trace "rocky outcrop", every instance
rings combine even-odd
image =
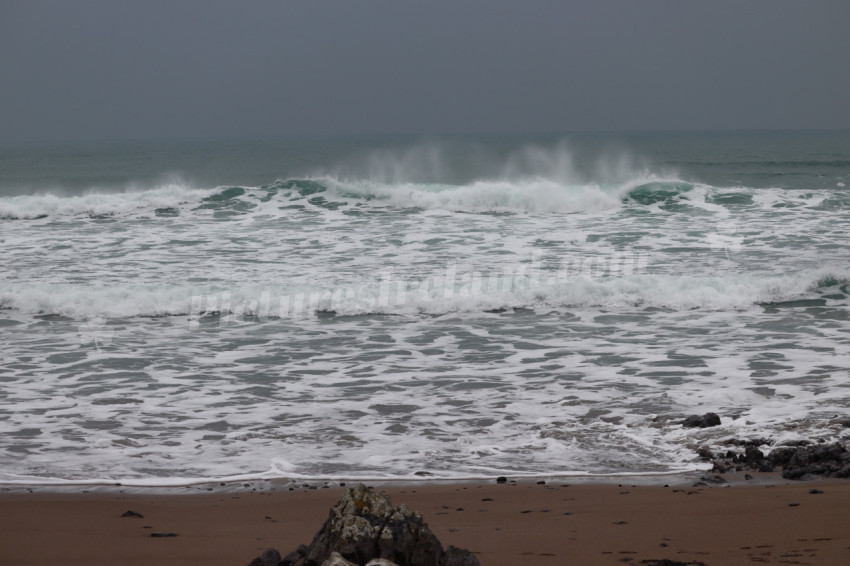
[[[758,446],[770,445],[770,441],[765,439],[750,440],[729,440],[727,444],[739,447],[739,451],[729,450],[725,453],[712,453],[706,449],[700,449],[697,454],[714,464],[713,471],[719,473],[734,471],[754,470],[761,472],[781,471],[784,478],[793,480],[820,477],[829,477],[846,478],[850,477],[850,453],[841,442],[813,444],[802,442],[795,446],[782,446],[774,448],[766,455]]]
[[[329,517],[308,546],[303,545],[280,560],[276,566],[480,566],[478,559],[468,551],[451,546],[444,550],[441,544],[418,513],[409,509],[404,505],[397,507],[393,506],[388,496],[376,492],[361,484],[354,488],[347,488],[338,503],[331,509]],[[267,566],[262,561],[255,564],[261,557],[252,562],[250,566]]]
[[[813,476],[820,476],[844,478],[850,477],[850,454],[846,450],[844,446],[838,443],[831,444],[821,444],[813,446],[798,447],[794,449],[784,449],[781,453],[771,452],[770,456],[774,456],[774,461],[783,460],[783,477],[787,479],[802,479]]]

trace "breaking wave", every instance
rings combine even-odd
[[[119,217],[132,214],[172,216],[195,212],[231,210],[235,213],[290,214],[297,208],[363,211],[375,206],[395,208],[480,213],[553,213],[592,212],[632,205],[646,205],[677,198],[694,187],[670,171],[654,171],[637,163],[629,156],[602,155],[578,157],[563,143],[551,147],[525,147],[504,155],[472,156],[459,149],[456,156],[449,147],[424,144],[399,152],[375,151],[352,161],[308,174],[280,179],[263,186],[227,186],[196,188],[177,181],[148,188],[129,185],[130,189],[118,192],[90,191],[82,195],[42,194],[0,197],[0,219],[13,220],[71,217]]]
[[[362,281],[348,286],[322,288],[321,284],[286,287],[258,283],[230,286],[137,285],[91,286],[75,284],[21,284],[7,281],[0,292],[0,308],[42,315],[58,315],[80,320],[95,318],[118,318],[226,314],[264,319],[309,317],[327,315],[353,316],[375,314],[406,315],[439,315],[462,312],[484,312],[514,309],[601,307],[623,309],[659,308],[673,310],[738,310],[761,307],[824,306],[828,301],[846,303],[850,290],[850,272],[820,271],[778,276],[764,275],[734,275],[711,277],[639,274],[616,277],[559,276],[553,273],[496,276],[455,273],[450,280],[443,274],[416,281],[406,280],[393,281],[381,280]]]
[[[254,210],[267,214],[295,208],[356,210],[362,213],[365,206],[478,213],[561,213],[601,211],[631,205],[647,205],[674,199],[692,189],[693,185],[677,179],[669,180],[649,177],[633,179],[623,185],[605,186],[596,184],[564,185],[550,179],[538,178],[515,181],[501,180],[480,180],[464,185],[406,183],[387,185],[365,180],[342,180],[330,177],[284,180],[262,187],[221,187],[214,189],[193,189],[181,186],[159,187],[148,191],[120,193],[92,193],[80,196],[37,195],[0,198],[0,219],[17,220],[68,217],[98,218],[145,214],[161,216],[171,216],[209,209],[226,210],[242,213]]]
[[[141,191],[111,192],[92,192],[81,195],[60,195],[48,193],[43,194],[0,197],[0,219],[12,220],[37,219],[52,217],[99,217],[121,215],[135,213],[152,213],[158,210],[175,209],[190,203],[194,203],[217,193],[215,189],[198,189],[179,184],[168,184]]]

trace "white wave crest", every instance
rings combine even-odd
[[[186,203],[197,202],[215,193],[216,189],[199,189],[180,184],[166,184],[150,189],[138,191],[114,192],[92,192],[81,195],[67,196],[48,193],[43,194],[0,197],[0,219],[34,219],[48,217],[85,215],[98,216],[119,215],[141,210],[176,207]]]
[[[591,212],[620,208],[624,197],[634,188],[650,183],[683,183],[673,171],[652,170],[635,157],[625,153],[604,152],[588,156],[578,156],[565,139],[551,146],[526,146],[501,154],[488,153],[484,148],[457,147],[454,152],[449,146],[425,143],[401,150],[374,151],[354,161],[314,175],[308,178],[325,186],[332,196],[374,200],[384,205],[465,212]]]
[[[391,185],[375,184],[368,181],[344,181],[327,178],[322,181],[329,186],[335,195],[379,200],[379,204],[426,209],[438,209],[459,212],[564,212],[597,211],[618,208],[621,204],[622,195],[628,191],[629,187],[614,186],[608,187],[593,184],[565,186],[551,179],[538,178],[515,181],[501,180],[479,180],[463,186],[406,183]]]

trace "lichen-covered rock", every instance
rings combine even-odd
[[[331,510],[328,518],[308,547],[301,547],[288,555],[280,562],[282,566],[367,566],[480,566],[477,558],[466,550],[451,547],[446,551],[419,514],[403,505],[394,508],[388,496],[375,492],[363,484],[345,490],[340,500]]]

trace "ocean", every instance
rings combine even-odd
[[[341,479],[436,479],[678,473],[710,468],[695,454],[699,447],[725,451],[728,439],[765,439],[772,443],[850,437],[836,417],[847,417],[850,397],[850,132],[661,133],[457,136],[441,138],[371,137],[2,145],[0,153],[0,484],[120,482],[129,485],[165,485],[240,478]],[[701,430],[681,427],[685,415],[719,413],[722,425]]]

